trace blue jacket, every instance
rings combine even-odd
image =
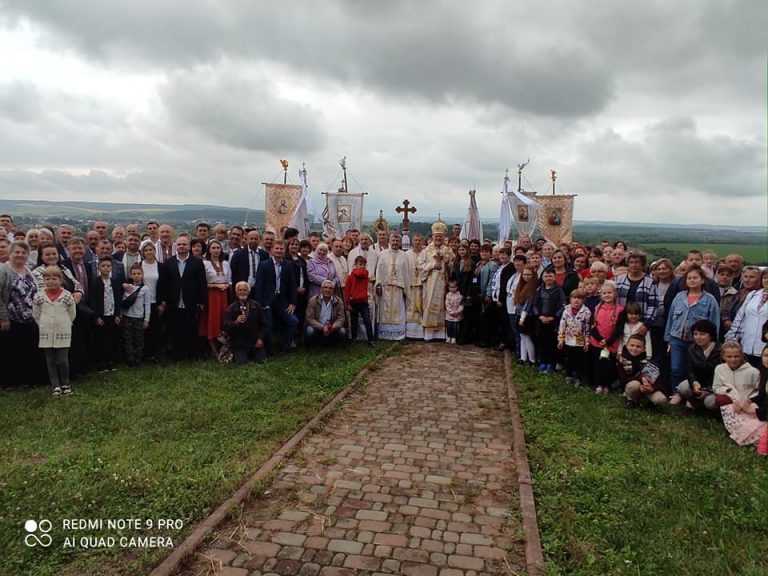
[[[252,292],[255,294],[254,299],[264,308],[271,307],[276,297],[276,278],[274,262],[272,258],[267,258],[259,263],[257,270],[256,283]],[[293,268],[293,263],[284,259],[281,261],[280,274],[280,304],[297,306],[297,297],[296,278]]]
[[[701,296],[692,306],[688,306],[688,290],[677,293],[668,310],[668,316],[665,329],[664,340],[669,343],[672,336],[689,342],[692,338],[691,328],[694,323],[700,320],[708,320],[719,328],[720,318],[719,306],[714,296],[705,291]]]

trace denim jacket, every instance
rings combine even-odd
[[[482,296],[492,297],[492,279],[498,268],[498,264],[492,260],[482,268],[480,274],[480,292]]]
[[[705,291],[693,305],[688,306],[688,291],[681,291],[674,298],[670,307],[664,335],[664,341],[669,342],[673,336],[687,342],[691,340],[691,328],[694,323],[700,320],[710,320],[719,330],[720,314],[719,306],[714,296]]]

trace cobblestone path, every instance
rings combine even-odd
[[[472,347],[417,343],[408,345],[400,356],[387,359],[369,378],[366,386],[348,400],[323,428],[311,435],[280,471],[263,496],[248,503],[240,519],[222,526],[216,539],[206,548],[201,549],[183,573],[188,575],[257,576],[269,575],[336,576],[399,574],[418,576],[464,576],[521,573],[525,564],[517,507],[518,495],[502,356]]]

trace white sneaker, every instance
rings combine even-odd
[[[680,394],[676,394],[671,397],[669,404],[672,406],[678,406],[682,404],[684,400]]]

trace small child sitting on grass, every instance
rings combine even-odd
[[[757,444],[764,431],[765,423],[760,421],[756,416],[756,406],[752,404],[757,402],[759,394],[760,375],[759,371],[748,363],[744,357],[743,350],[740,343],[734,340],[727,340],[722,346],[722,357],[724,362],[715,368],[713,383],[713,389],[716,404],[721,407],[721,412],[723,423],[732,439],[740,446]]]
[[[632,334],[618,357],[617,368],[619,379],[625,387],[626,407],[631,408],[639,406],[641,398],[645,397],[649,402],[651,406],[663,406],[668,400],[662,389],[661,371],[658,365],[648,359],[646,352],[646,338],[637,334]]]

